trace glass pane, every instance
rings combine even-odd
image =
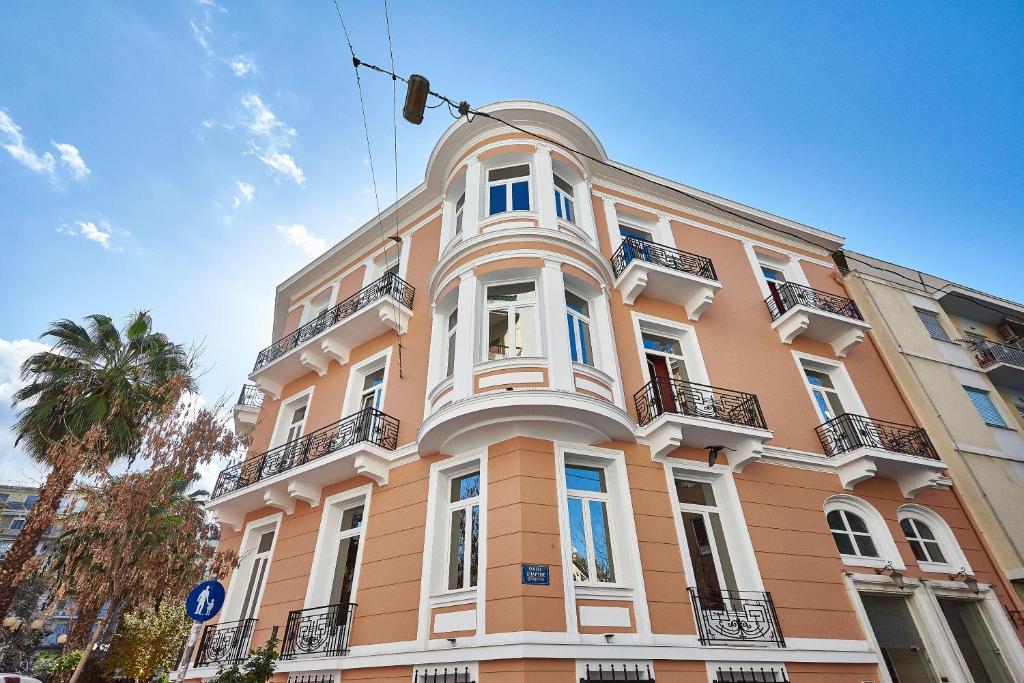
[[[782,283],[786,282],[785,276],[781,270],[761,265],[762,271],[767,280]]]
[[[488,353],[488,359],[502,358],[510,355],[514,355],[510,350],[510,341],[508,326],[508,313],[503,309],[489,312]]]
[[[967,393],[979,414],[987,424],[1006,427],[1006,423],[990,399],[988,392],[981,390],[965,387]]]
[[[304,419],[306,411],[306,405],[304,404],[294,410],[292,417],[291,423],[294,424],[301,422]]]
[[[335,569],[330,596],[329,604],[347,603],[351,601],[351,595],[359,543],[359,536],[348,537],[339,540],[339,547],[335,565]]]
[[[513,312],[516,336],[516,342],[515,357],[536,355],[537,351],[536,342],[536,324],[533,306],[519,306]]]
[[[375,388],[383,383],[384,369],[382,368],[369,374],[364,378],[363,387],[365,389]]]
[[[446,377],[451,377],[454,373],[456,346],[456,339],[457,335],[455,331],[452,331],[448,338],[447,348],[446,369]]]
[[[712,506],[716,505],[714,494],[711,485],[705,482],[699,482],[682,479],[675,479],[675,485],[678,498],[681,503],[690,504]]]
[[[937,680],[929,661],[925,647],[904,598],[862,594],[861,599],[891,678],[902,683],[933,683]]]
[[[964,601],[939,598],[939,603],[946,620],[973,678],[976,683],[1009,683],[1012,679],[986,625],[978,604],[973,601]]]
[[[567,197],[565,201],[566,204],[565,208],[566,218],[570,223],[575,223],[575,217],[574,204],[572,200]]]
[[[472,508],[471,517],[470,542],[470,567],[469,586],[473,587],[477,585],[478,575],[478,558],[479,536],[479,506],[475,504]]]
[[[559,190],[554,190],[555,198],[556,215],[559,219],[563,217],[562,202],[562,196]]]
[[[619,229],[620,235],[623,237],[636,238],[645,241],[653,241],[652,235],[648,232],[620,224]]]
[[[458,199],[456,203],[456,211],[460,211],[463,207],[465,202],[465,193],[462,193]]]
[[[345,531],[359,528],[362,524],[363,518],[363,506],[349,508],[343,512],[340,528],[341,531]]]
[[[591,529],[593,540],[595,565],[597,574],[596,579],[600,582],[614,582],[615,578],[613,557],[610,538],[610,531],[606,511],[605,503],[601,501],[590,500],[589,505]]]
[[[570,539],[573,570],[573,577],[575,581],[589,581],[588,550],[587,552],[583,503],[580,499],[568,498],[568,509],[570,529]]]
[[[696,588],[718,591],[722,588],[719,580],[717,568],[711,546],[710,539],[703,515],[697,513],[683,512],[682,516],[688,552],[695,577]]]
[[[604,470],[600,468],[594,468],[575,465],[565,465],[566,485],[568,489],[573,490],[597,492],[607,492],[606,486]]]
[[[914,520],[914,524],[919,534],[920,538],[928,540],[935,540],[935,537],[929,526],[925,523],[918,520]]]
[[[480,494],[480,476],[478,472],[453,478],[451,482],[451,495],[450,502],[456,502],[476,497]]]
[[[849,534],[842,532],[833,532],[833,537],[835,541],[837,548],[841,554],[848,555],[856,555],[857,553],[854,547],[851,536]]]
[[[839,510],[833,510],[827,513],[827,521],[830,529],[844,531],[847,529],[841,513]]]
[[[512,209],[516,211],[525,211],[530,209],[529,198],[529,186],[528,182],[523,181],[513,183],[511,187],[512,195]]]
[[[576,327],[576,319],[571,315],[567,315],[567,321],[569,340],[571,359],[574,362],[579,362],[580,355],[577,344]]]
[[[489,187],[489,215],[494,215],[507,211],[507,199],[506,195],[507,189],[506,185],[502,184]]]
[[[581,297],[567,290],[565,293],[566,303],[567,307],[574,311],[580,313],[584,316],[589,317],[589,309],[588,302]]]
[[[464,564],[465,552],[465,536],[466,510],[465,508],[452,511],[450,520],[448,580],[448,590],[459,589],[463,587],[465,570]]]
[[[868,533],[868,529],[865,523],[861,517],[853,513],[846,511],[845,516],[850,530],[855,532]]]
[[[536,302],[535,286],[533,282],[522,282],[511,284],[490,286],[487,290],[487,298],[488,304],[501,302],[512,303],[532,303]]]
[[[908,539],[908,542],[912,550],[915,559],[919,561],[930,561],[921,543],[917,540]]]
[[[265,553],[270,551],[273,541],[275,533],[272,531],[263,534],[260,539],[257,550],[258,553]]]
[[[731,558],[726,541],[720,517],[717,513],[709,513],[708,517],[710,521],[715,544],[719,557],[719,562],[725,584],[724,588],[731,590],[737,590],[737,585],[733,569],[731,562]]]
[[[678,340],[665,337],[645,332],[643,332],[642,337],[644,348],[650,350],[676,355],[682,355],[681,348]]]
[[[820,386],[830,388],[835,388],[829,375],[826,373],[805,369],[805,374],[809,383],[814,386]]]
[[[866,557],[878,557],[878,553],[871,537],[866,535],[854,535],[854,538],[859,551],[857,554]]]
[[[555,173],[554,178],[554,182],[555,186],[561,190],[567,195],[571,197],[573,196],[573,186],[561,177]]]
[[[504,180],[526,176],[529,176],[530,168],[528,164],[512,166],[489,170],[488,175],[489,181],[495,181]]]
[[[833,409],[823,392],[819,390],[812,390],[812,394],[815,400],[820,416],[824,422],[828,422],[837,416],[836,412]]]
[[[938,543],[934,541],[925,541],[923,544],[929,556],[931,562],[944,563],[947,561]]]
[[[581,358],[580,361],[584,364],[592,366],[594,364],[591,343],[590,329],[588,324],[584,322],[579,322],[579,333]]]
[[[457,325],[458,317],[458,310],[456,307],[450,314],[448,318],[448,330],[450,331],[455,329]]]
[[[913,527],[910,518],[904,518],[900,520],[900,525],[907,539],[917,537],[917,533]]]

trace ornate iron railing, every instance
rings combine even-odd
[[[281,648],[281,659],[294,659],[300,656],[334,657],[347,655],[349,651],[349,641],[355,606],[354,602],[337,604],[293,611],[289,613]]]
[[[730,666],[726,669],[719,667],[716,672],[714,683],[791,683],[784,669],[772,667],[768,668],[761,667],[735,668]]]
[[[936,460],[940,459],[926,432],[923,428],[880,420],[858,415],[843,414],[817,427],[816,431],[827,456],[832,457],[863,447],[871,447]]]
[[[263,392],[255,385],[249,384],[245,384],[242,388],[236,405],[255,408],[261,408],[264,397]]]
[[[579,683],[604,683],[628,681],[638,681],[646,683],[655,683],[650,666],[637,664],[629,665],[624,663],[619,665],[609,664],[598,664],[596,668],[592,668],[590,664],[586,665],[584,676],[579,679]]]
[[[985,368],[999,363],[1003,363],[1024,368],[1024,349],[987,340],[971,340],[970,344],[981,367]]]
[[[656,377],[634,395],[639,424],[646,425],[662,414],[671,413],[708,418],[760,429],[768,429],[756,395],[663,377]]]
[[[323,313],[285,337],[276,341],[259,353],[253,369],[254,372],[328,329],[360,310],[388,295],[402,306],[411,309],[413,304],[414,288],[394,273],[390,272]]]
[[[801,305],[845,317],[862,321],[863,317],[854,301],[846,297],[821,291],[792,282],[787,282],[774,288],[770,296],[764,299],[773,320],[777,319],[792,308]]]
[[[1004,604],[1004,608],[1012,625],[1013,625],[1016,630],[1024,629],[1024,611],[1012,609]]]
[[[426,668],[421,670],[417,668],[414,674],[414,683],[475,683],[468,667],[464,667],[460,668],[454,666],[439,668],[435,667],[432,669]]]
[[[771,595],[767,592],[700,589],[691,587],[689,591],[694,608],[699,640],[702,645],[732,644],[738,642],[760,642],[785,647],[785,641],[777,617]]]
[[[196,651],[195,663],[196,667],[218,664],[240,662],[246,659],[248,655],[251,636],[256,620],[248,619],[205,626]]]
[[[611,261],[615,277],[619,276],[633,260],[637,259],[712,280],[718,279],[712,262],[709,258],[687,252],[636,237],[625,237],[623,241],[612,257]]]
[[[394,450],[397,446],[399,420],[373,408],[365,408],[356,413],[275,448],[231,466],[220,472],[211,499],[219,497],[301,465],[330,453],[361,442],[366,441],[388,450]]]

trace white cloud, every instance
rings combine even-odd
[[[100,220],[98,226],[96,222],[90,221],[75,221],[69,224],[64,224],[57,228],[57,232],[63,234],[71,236],[79,236],[99,244],[106,250],[110,250],[113,248],[110,242],[113,230],[108,222]]]
[[[90,170],[83,159],[77,147],[67,143],[59,143],[52,141],[50,142],[60,153],[61,160],[68,168],[75,180],[81,180],[92,174]]]
[[[212,56],[214,53],[209,43],[208,36],[213,35],[208,23],[201,27],[192,20],[190,20],[190,25],[192,30],[193,36],[196,41],[209,56]]]
[[[233,196],[232,201],[234,208],[238,209],[241,205],[251,203],[253,200],[255,192],[255,187],[252,185],[243,181],[236,181],[236,185],[240,195]]]
[[[302,185],[305,181],[304,171],[287,151],[290,147],[292,139],[297,135],[297,131],[278,118],[265,104],[257,94],[251,93],[242,98],[241,102],[249,117],[243,121],[243,125],[255,137],[249,141],[250,150],[267,166],[278,174],[291,179],[297,184]]]
[[[42,480],[45,470],[14,445],[14,436],[10,430],[16,418],[14,410],[10,404],[11,396],[25,384],[20,378],[20,366],[30,355],[48,349],[46,345],[30,339],[10,340],[0,339],[0,471],[6,481],[17,479],[31,484]]]
[[[252,56],[241,54],[237,54],[229,62],[230,67],[235,76],[242,78],[256,71],[256,65],[255,60]]]
[[[290,225],[276,225],[277,231],[284,235],[289,243],[299,247],[310,256],[318,256],[326,250],[326,244],[323,239],[313,234],[302,224],[295,223]]]

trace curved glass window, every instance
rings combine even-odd
[[[509,211],[530,211],[530,194],[529,190],[530,170],[529,164],[516,165],[488,170],[488,215],[493,215]]]

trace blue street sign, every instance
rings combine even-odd
[[[550,574],[549,565],[533,564],[521,564],[522,578],[522,584],[529,585],[550,585]]]
[[[192,589],[185,602],[186,611],[191,619],[197,622],[205,622],[218,614],[224,603],[225,597],[225,589],[219,581],[209,580],[198,584]]]

